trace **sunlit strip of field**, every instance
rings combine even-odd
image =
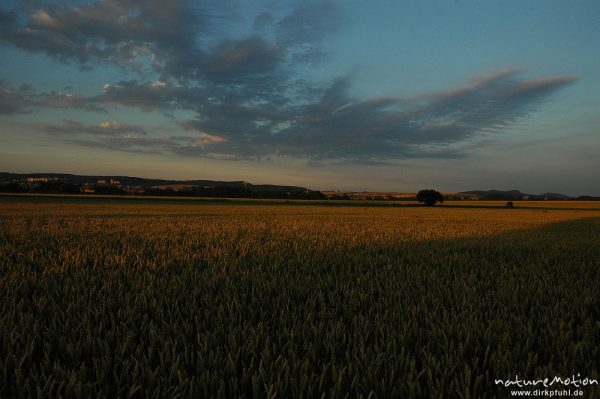
[[[299,231],[302,235],[319,240],[349,242],[359,240],[364,243],[391,242],[398,240],[423,240],[437,238],[475,237],[531,228],[545,224],[580,218],[600,216],[600,209],[570,210],[515,209],[497,208],[457,208],[440,206],[432,207],[397,207],[391,208],[350,206],[346,207],[306,206],[297,205],[281,206],[250,204],[242,206],[207,204],[187,204],[173,205],[158,203],[154,204],[120,203],[61,203],[45,204],[6,202],[0,210],[0,217],[23,229],[48,229],[50,234],[57,222],[63,229],[75,231],[97,230],[104,228],[126,234],[136,232],[143,233],[150,225],[153,232],[170,235],[188,229],[199,229],[219,222],[219,228],[253,229],[259,232],[263,229],[270,233],[278,226],[286,226],[281,234]]]
[[[583,201],[567,200],[555,201],[550,200],[546,201],[511,201],[514,207],[521,208],[538,208],[561,209],[559,208],[568,209],[589,209],[600,210],[600,201]],[[466,200],[462,200],[460,201],[445,201],[443,205],[450,206],[472,206],[493,207],[491,206],[499,207],[506,206],[507,202],[506,200],[500,201]]]

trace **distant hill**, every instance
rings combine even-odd
[[[566,195],[558,193],[545,193],[537,195],[537,197],[553,199],[572,199],[573,197]]]
[[[475,190],[471,191],[464,191],[458,194],[478,195],[480,199],[489,200],[512,200],[535,199],[563,200],[572,199],[570,196],[558,193],[529,194],[523,193],[517,190],[509,190],[505,191],[501,190]]]
[[[97,183],[102,180],[107,181],[118,181],[119,189],[110,189],[108,194],[116,194],[116,190],[127,191],[128,187],[152,195],[172,195],[178,193],[183,195],[236,197],[245,196],[261,198],[320,198],[356,200],[370,199],[375,200],[413,200],[415,193],[383,192],[320,192],[297,186],[261,184],[254,184],[243,181],[183,180],[153,179],[127,176],[105,175],[82,175],[58,173],[31,173],[25,174],[0,172],[0,185],[7,190],[0,190],[6,192],[11,185],[20,186],[24,191],[15,191],[20,192],[31,191],[26,183],[28,178],[47,178],[53,184],[62,184],[80,186],[81,190],[85,187],[96,185],[96,192],[102,193],[108,189],[99,188]],[[444,194],[450,199],[459,199],[478,198],[482,200],[562,200],[577,199],[570,196],[559,193],[526,194],[518,190],[475,190]],[[577,198],[583,200],[598,200],[598,197],[582,196]]]
[[[0,181],[8,182],[18,180],[25,180],[28,178],[42,178],[55,179],[65,183],[76,184],[94,183],[100,180],[118,180],[122,186],[133,186],[145,188],[149,188],[159,186],[174,186],[178,185],[185,186],[210,187],[251,188],[255,191],[277,191],[300,192],[305,192],[307,188],[295,186],[285,186],[262,184],[257,185],[242,181],[225,181],[203,180],[176,180],[152,179],[126,176],[104,175],[83,175],[52,173],[35,173],[23,174],[0,172]]]
[[[254,184],[242,181],[182,180],[151,179],[127,176],[83,175],[52,173],[34,173],[24,174],[0,172],[0,192],[33,193],[92,193],[101,194],[172,195],[231,198],[268,198],[301,199],[325,199],[324,195],[319,192],[302,187],[296,186],[261,184]]]

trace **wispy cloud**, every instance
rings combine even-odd
[[[101,112],[107,112],[106,108],[100,103],[76,93],[53,91],[39,96],[36,105],[40,107],[55,108],[84,109],[82,110]]]
[[[203,63],[203,73],[211,82],[220,83],[245,83],[248,79],[257,78],[262,78],[276,72],[280,65],[285,60],[284,53],[284,49],[274,44],[271,44],[261,38],[256,37],[240,40],[221,42],[208,54]]]
[[[31,88],[27,85],[23,86],[19,89],[12,88],[6,85],[0,80],[0,115],[8,115],[28,113],[32,112],[33,108],[35,105],[35,98],[32,98]]]
[[[336,32],[343,20],[343,13],[336,3],[330,0],[302,1],[299,6],[275,24],[275,28],[278,35],[278,40],[293,50],[295,62],[318,61],[325,55],[320,45],[323,38]]]
[[[146,129],[142,126],[111,121],[104,121],[94,125],[86,124],[71,120],[65,119],[58,123],[46,123],[37,125],[37,130],[62,140],[64,142],[90,148],[139,153],[170,154],[188,155],[206,153],[206,155],[216,157],[217,155],[209,151],[211,147],[226,142],[225,138],[201,132],[192,137],[179,135],[156,136],[148,133]]]
[[[125,124],[113,121],[105,121],[95,125],[88,125],[75,121],[65,119],[59,124],[39,124],[38,129],[49,134],[57,136],[79,136],[83,135],[98,136],[123,137],[137,137],[147,135],[145,129],[140,126]]]

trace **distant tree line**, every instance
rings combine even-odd
[[[64,182],[54,181],[49,182],[41,182],[34,185],[22,185],[17,182],[12,182],[4,184],[0,184],[0,192],[9,193],[29,193],[52,194],[75,194],[80,193],[81,189],[79,185]]]
[[[583,201],[596,201],[600,200],[600,197],[596,196],[590,196],[584,195],[586,196],[580,196],[576,198],[576,200]]]
[[[146,188],[140,193],[135,195],[160,196],[210,197],[219,198],[253,198],[276,199],[326,199],[325,195],[318,191],[306,190],[293,190],[289,191],[281,190],[254,190],[250,187],[191,187],[176,191],[172,189]],[[57,181],[50,182],[42,182],[30,185],[24,185],[14,182],[0,184],[0,192],[9,193],[56,194],[77,194],[82,192],[82,186],[80,185]],[[129,193],[120,187],[112,185],[97,185],[93,187],[94,189],[94,194],[107,195],[127,195]]]
[[[143,195],[162,196],[179,196],[202,197],[229,198],[252,198],[275,199],[326,199],[325,195],[318,191],[304,190],[287,191],[277,190],[253,190],[252,188],[236,187],[230,187],[224,186],[222,187],[192,187],[183,189],[176,191],[169,188],[165,189],[151,188],[145,190]]]

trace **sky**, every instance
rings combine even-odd
[[[23,173],[45,172],[183,179],[243,180],[254,183],[296,185],[322,190],[414,191],[428,187],[448,192],[479,189],[516,189],[529,193],[558,192],[571,195],[600,195],[600,50],[600,2],[593,0],[345,0],[252,1],[248,0],[111,0],[77,1],[4,0],[0,5],[0,171]]]

